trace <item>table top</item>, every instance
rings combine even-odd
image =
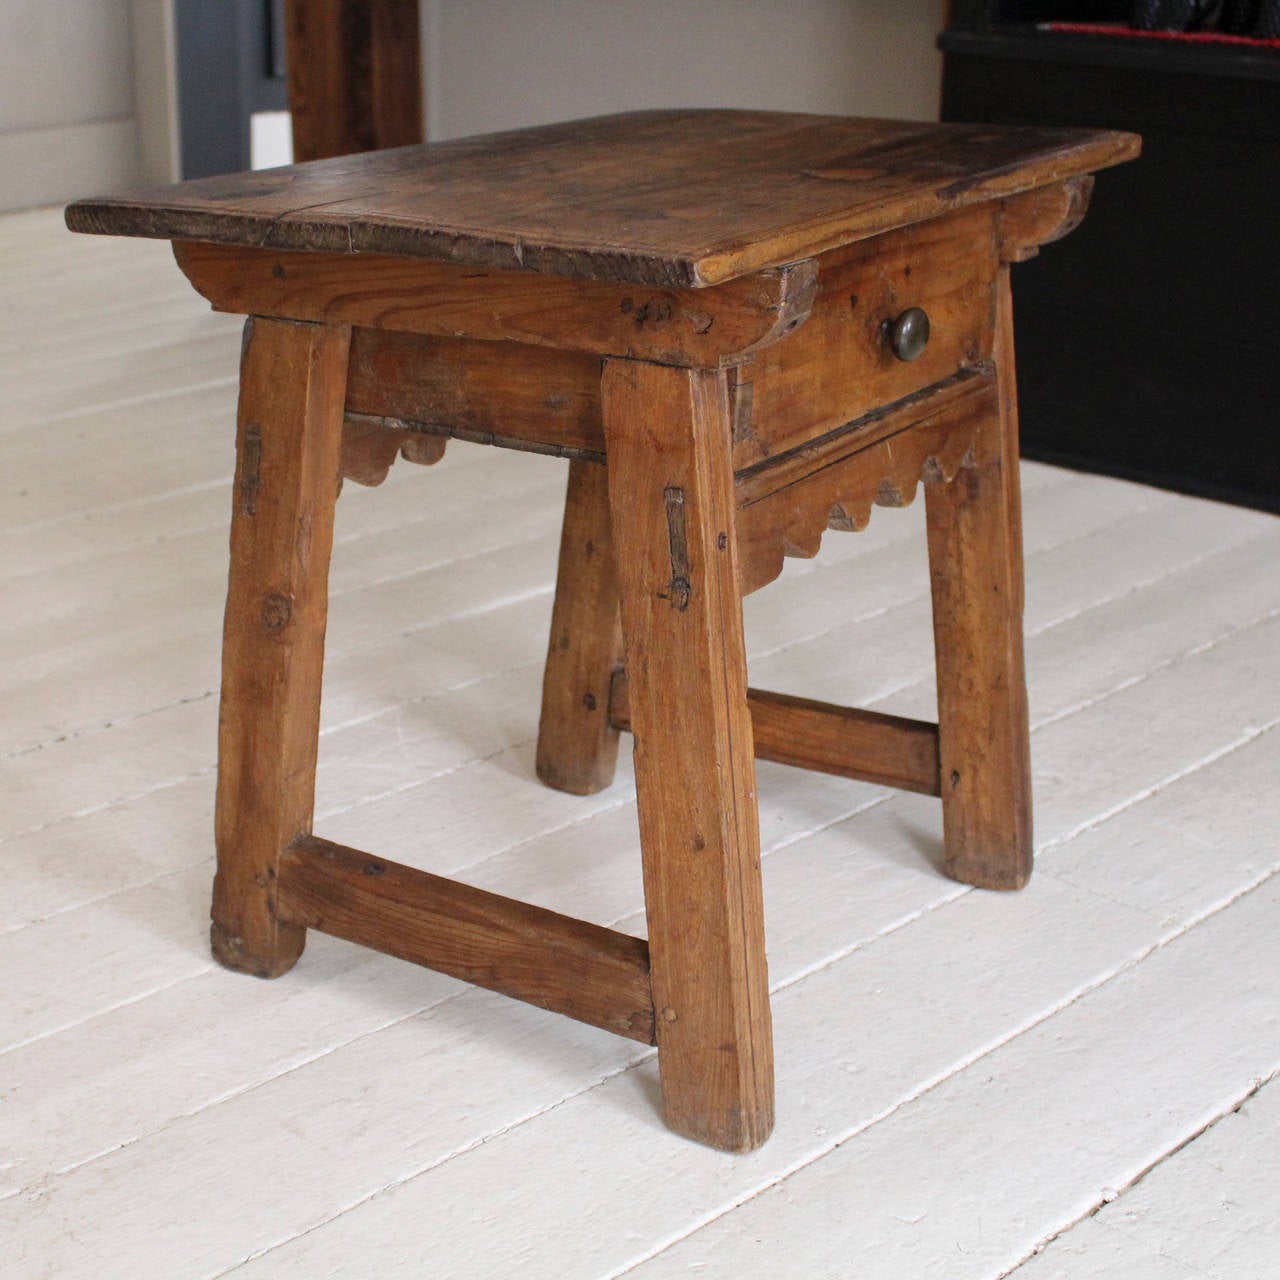
[[[1140,140],[1132,134],[1082,129],[937,124],[715,109],[627,113],[206,179],[75,203],[67,209],[67,224],[74,231],[208,241],[290,250],[392,254],[601,280],[688,287],[719,283],[761,268],[778,266],[959,208],[1123,162],[1137,154]]]

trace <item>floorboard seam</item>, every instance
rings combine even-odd
[[[1120,973],[1133,967],[1155,951],[1162,949],[1177,938],[1182,936],[1198,923],[1237,901],[1247,893],[1252,891],[1272,877],[1273,872],[1260,877],[1250,889],[1244,890],[1234,896],[1226,902],[1217,904],[1214,908],[1187,922],[1179,929],[1135,959],[1131,958],[1129,962],[1117,969],[1115,973],[1111,974],[1095,983],[1081,989],[1065,1000],[1056,1005],[1046,1013],[1016,1031],[995,1044],[988,1047],[973,1055],[969,1056],[957,1066],[954,1067],[945,1074],[928,1083],[923,1087],[915,1091],[909,1096],[900,1100],[891,1108],[887,1109],[881,1114],[853,1128],[846,1134],[825,1146],[823,1151],[801,1162],[797,1162],[794,1167],[790,1168],[777,1177],[773,1178],[762,1184],[754,1190],[741,1198],[736,1199],[734,1204],[725,1209],[702,1220],[689,1231],[684,1233],[675,1239],[663,1244],[660,1248],[648,1254],[643,1258],[637,1259],[627,1264],[623,1270],[612,1272],[610,1276],[620,1276],[649,1258],[663,1252],[673,1244],[691,1234],[702,1226],[712,1221],[758,1195],[762,1191],[783,1181],[793,1173],[819,1159],[831,1150],[847,1141],[851,1138],[864,1131],[872,1125],[887,1117],[912,1101],[916,1100],[959,1071],[965,1069],[1005,1044],[1010,1042],[1050,1017],[1054,1016],[1079,999],[1111,980]],[[430,1168],[438,1167],[438,1165],[458,1154],[462,1154],[495,1135],[487,1134],[483,1138],[477,1139],[475,1143],[468,1144],[444,1157],[440,1160],[434,1161],[428,1166],[421,1170],[380,1189],[361,1199],[342,1211],[333,1217],[339,1217],[371,1199],[382,1192],[420,1175],[421,1172],[426,1172]],[[611,1072],[587,1086],[561,1098],[555,1102],[545,1107],[537,1109],[528,1116],[516,1123],[523,1124],[539,1115],[544,1114],[569,1101],[573,1098],[598,1086],[606,1080],[634,1066],[635,1062],[633,1062]],[[330,1046],[323,1054],[314,1055],[303,1062],[294,1064],[287,1070],[260,1082],[256,1082],[251,1088],[261,1087],[262,1084],[267,1083],[303,1066],[308,1062],[316,1060],[343,1046]],[[219,1103],[248,1090],[238,1090],[214,1100],[202,1107],[178,1117],[174,1117],[163,1126],[151,1133],[162,1132],[166,1126],[189,1115],[195,1115],[211,1106]],[[457,998],[466,992],[457,992],[447,996],[443,1000],[414,1011],[394,1020],[386,1025],[392,1025],[396,1022],[402,1021],[410,1017],[417,1016],[431,1008],[436,1008],[449,1000]],[[362,1035],[344,1043],[352,1043],[369,1035],[376,1034],[385,1028],[385,1026],[362,1033]],[[831,822],[814,829],[820,831],[844,819],[837,819]],[[268,1249],[260,1252],[269,1252],[290,1241],[284,1241],[272,1246]],[[963,890],[957,895],[938,905],[944,905],[969,891]],[[93,1157],[88,1160],[78,1162],[72,1168],[79,1167],[83,1164],[92,1162]],[[496,1132],[501,1132],[517,1126],[515,1125],[505,1125]],[[651,1055],[647,1053],[635,1061],[640,1061]],[[791,982],[781,984],[779,989],[783,986],[790,986]],[[120,1002],[121,1005],[135,1002],[131,1001]],[[229,1273],[225,1271],[217,1274],[224,1275]],[[876,800],[873,804],[882,802],[882,800]],[[325,1221],[333,1221],[332,1217]],[[297,1239],[297,1235],[289,1239]],[[893,933],[897,929],[888,931]],[[149,1134],[138,1137],[151,1136]],[[251,1260],[246,1258],[242,1262]],[[260,1253],[252,1256],[260,1256]],[[243,1263],[237,1263],[237,1267]],[[312,1227],[309,1231],[316,1228]],[[101,1154],[109,1154],[105,1152]]]
[[[84,819],[109,810],[124,807],[157,793],[209,775],[217,767],[212,762],[206,766],[166,779],[135,792],[127,793],[114,799],[80,809],[26,829],[22,829],[0,839],[0,847],[28,838],[64,824]]]
[[[226,345],[226,362],[233,367],[239,360],[232,339],[226,333],[213,333],[202,335],[193,335],[181,340],[158,341],[148,344],[119,347],[109,351],[96,349],[93,359],[101,363],[124,361],[134,357],[147,357],[163,353],[179,356],[186,349],[192,349],[202,355],[220,342]],[[46,373],[55,374],[64,369],[84,364],[83,349],[77,350],[75,342],[60,344],[63,348],[55,355],[46,348],[38,356]]]
[[[781,655],[798,646],[815,642],[849,626],[868,622],[916,605],[930,595],[927,584],[914,594],[891,604],[872,608],[866,612],[779,645],[760,656],[771,657]],[[1036,558],[1070,545],[1133,516],[1167,505],[1153,499],[1147,504],[1121,512],[1099,525],[1073,534],[1027,553],[1027,563],[1033,563]],[[1069,615],[1062,619],[1055,619],[1026,634],[1030,638],[1076,615]],[[890,545],[907,541],[909,534],[895,539]],[[1096,606],[1092,603],[1076,613],[1083,613]],[[1109,603],[1112,597],[1096,602],[1100,605]],[[811,572],[817,571],[822,566],[816,566]]]
[[[224,486],[228,489],[228,505],[230,505],[230,489],[233,474],[228,470],[226,474],[216,478],[168,489],[159,494],[86,508],[72,512],[23,525],[12,526],[2,531],[6,535],[34,533],[61,525],[81,523],[94,518],[114,513],[135,510],[171,499],[178,498]],[[87,556],[83,560],[91,560],[94,556]],[[84,563],[84,561],[75,561],[69,563]]]
[[[1039,1015],[1012,1030],[1000,1040],[960,1060],[949,1070],[932,1078],[879,1113],[850,1128],[805,1158],[795,1161],[775,1177],[765,1180],[717,1212],[702,1216],[695,1225],[624,1265],[601,1276],[599,1280],[617,1280],[718,1220],[820,1160],[838,1148],[917,1101],[995,1052],[1019,1039],[1088,996],[1096,992],[1186,935],[1205,919],[1232,905],[1273,878],[1276,873],[1272,871],[1249,889],[1189,924],[1178,928],[1096,980],[1083,986]],[[1222,1114],[1237,1109],[1266,1082],[1258,1083]],[[1016,1267],[1001,1273],[995,1280],[1002,1280]],[[1136,1178],[1125,1184],[1126,1188],[1136,1182]],[[1184,1146],[1198,1134],[1178,1145]],[[1276,1078],[1278,1072],[1271,1075],[1268,1080]]]
[[[1048,626],[1055,627],[1070,622],[1095,610],[1128,598],[1142,592],[1153,590],[1163,583],[1189,570],[1194,569],[1217,557],[1235,552],[1252,542],[1269,540],[1275,537],[1273,531],[1265,530],[1260,533],[1252,533],[1205,551],[1147,578],[1131,580],[1124,588],[1056,619]]]
[[[1105,1207],[1120,1200],[1150,1174],[1198,1140],[1229,1116],[1238,1112],[1246,1103],[1263,1089],[1280,1078],[1279,1070],[1262,1079],[1255,1079],[1240,1096],[1217,1115],[1171,1147],[1122,1186],[1114,1189],[1114,1193],[1102,1197],[1086,1212],[1074,1218],[1040,1241],[1034,1248],[1011,1267],[999,1273],[995,1280],[1006,1280],[1057,1240],[1063,1237],[1082,1222],[1094,1217]],[[1162,1256],[1186,1266],[1198,1274],[1210,1274],[1183,1259],[1157,1251]],[[1122,1235],[1127,1234],[1117,1228],[1103,1222],[1099,1224]]]
[[[206,698],[212,694],[213,690],[207,690],[198,695],[194,695],[103,724],[89,723],[61,731],[57,736],[7,752],[0,759],[8,758],[44,748],[60,742],[109,729],[119,724],[125,724],[168,709]],[[496,548],[490,548],[466,557],[446,559],[423,566],[417,566],[407,573],[391,575],[337,591],[331,596],[335,600],[353,592],[366,590],[409,579],[423,573],[439,570],[453,564],[464,564],[472,560],[496,554],[513,546],[525,543],[527,539],[520,539]],[[546,585],[538,589],[502,598],[475,609],[466,610],[442,619],[435,619],[421,626],[405,629],[397,633],[404,639],[455,621],[479,616],[532,599],[551,590],[552,586]],[[828,627],[805,636],[752,654],[753,661],[762,661],[785,653],[798,645],[817,641],[832,633],[836,628]],[[1026,632],[1028,637],[1037,636],[1055,627],[1123,597],[1132,592],[1126,591],[1090,604],[1085,608],[1052,620]],[[905,600],[889,606],[871,609],[854,617],[851,624],[867,623],[894,611],[916,604],[926,593],[921,591]],[[1159,581],[1198,564],[1214,555],[1227,553],[1237,548],[1239,544],[1233,544],[1219,550],[1196,558],[1183,564],[1151,581]],[[331,661],[352,657],[370,646],[361,645],[346,651],[336,651],[328,656]],[[1077,537],[1071,537],[1049,547],[1038,549],[1033,555],[1039,555],[1075,541]],[[1137,683],[1148,675],[1165,668],[1179,659],[1174,659],[1129,682]],[[1095,698],[1094,703],[1127,686],[1121,685]],[[1212,646],[1202,645],[1179,656],[1186,657]],[[923,681],[917,680],[897,687],[894,692],[913,686]],[[892,539],[888,546],[907,540],[905,532],[903,537]],[[373,535],[357,535],[343,541],[358,541],[363,536],[377,536]],[[815,566],[808,572],[821,572],[825,566]],[[384,711],[371,713],[367,719],[373,719]],[[1252,620],[1237,630],[1243,630],[1257,620]],[[1085,537],[1097,530],[1090,530],[1078,537]],[[1059,718],[1068,713],[1059,711],[1055,718]],[[841,560],[838,565],[844,566],[849,560]],[[1121,519],[1126,518],[1135,512],[1127,512]],[[1150,584],[1138,583],[1134,589]],[[531,491],[542,486],[530,485]],[[1088,701],[1081,706],[1093,705]],[[1227,632],[1222,638],[1235,632]],[[1150,509],[1145,506],[1138,511]],[[848,559],[857,559],[856,554]],[[843,626],[852,625],[846,621]],[[518,493],[526,492],[521,488]],[[413,699],[417,702],[423,699]]]
[[[1122,802],[1104,812],[1045,842],[1036,849],[1038,855],[1061,845],[1094,828],[1164,790],[1178,781],[1217,761],[1270,732],[1280,725],[1280,717],[1247,731],[1229,743],[1182,769],[1175,771]]]
[[[1150,677],[1172,669],[1188,659],[1208,651],[1245,632],[1280,617],[1280,605],[1253,616],[1237,626],[1170,658],[1164,660],[1140,674],[1129,678],[1102,693],[1069,705],[1040,720],[1036,727],[1042,728],[1098,704],[1117,693],[1136,686]]]
[[[209,690],[200,694],[126,717],[109,722],[105,725],[91,724],[76,727],[71,730],[62,732],[57,736],[4,754],[0,759],[3,759],[37,750],[85,735],[104,731],[118,724],[130,723],[134,721],[188,702],[199,701],[212,695],[213,691]],[[404,629],[397,633],[402,639],[418,635],[424,631],[448,624],[454,621],[483,616],[487,613],[532,599],[553,589],[550,584],[538,589],[498,600],[478,608],[464,611],[444,619],[436,619],[421,626]],[[495,553],[501,550],[509,550],[511,546],[520,545],[526,540],[522,539],[495,549],[491,548],[460,560],[455,558],[424,567],[419,566],[409,573],[389,576],[385,579],[362,583],[357,587],[351,587],[335,593],[332,598],[337,599],[356,590],[363,590],[398,581],[404,581],[420,573],[443,568],[450,564],[461,563]],[[814,642],[832,633],[837,628],[828,627],[796,640],[791,640],[770,649],[761,650],[752,655],[752,660],[757,662],[783,654],[800,644]],[[907,599],[890,606],[872,609],[855,617],[852,623],[866,623],[896,610],[908,607],[915,604],[928,593],[921,591]],[[335,652],[327,656],[329,661],[351,658],[373,645],[361,645],[349,650]],[[1098,530],[1093,529],[1038,550],[1031,555],[1037,556],[1084,537]],[[1087,609],[1078,611],[1064,619],[1057,619],[1027,632],[1028,637],[1038,635],[1063,621],[1089,611]],[[1116,519],[1123,519],[1161,505],[1157,498],[1146,505],[1124,513]],[[921,683],[923,679],[917,679],[898,686],[883,696],[888,696]],[[908,532],[904,531],[903,537],[892,539],[888,545],[893,545],[907,540]],[[18,834],[22,836],[33,834],[51,824],[44,825]],[[842,559],[834,568],[846,564],[849,560],[856,559],[860,553],[856,553],[846,559]],[[818,565],[808,570],[809,573],[820,572],[827,567]],[[13,836],[0,839],[0,844],[19,837]],[[1094,701],[1099,701],[1114,692],[1110,690]],[[1118,521],[1109,521],[1097,528],[1105,528]],[[1117,596],[1098,602],[1098,606],[1104,605]],[[369,717],[371,719],[385,712],[378,712]],[[1194,564],[1205,557],[1201,557],[1189,563]],[[82,814],[74,814],[70,817],[85,816]],[[1224,551],[1235,549],[1228,546]],[[423,699],[413,699],[417,702]],[[1092,604],[1089,608],[1097,607]]]
[[[469,986],[415,1008],[384,1023],[345,1040],[329,1045],[323,1050],[273,1075],[207,1101],[195,1109],[170,1118],[162,1125],[129,1141],[77,1162],[66,1170],[56,1170],[54,1174],[60,1174],[82,1166],[142,1139],[162,1133],[173,1123],[181,1119],[193,1117],[230,1099],[281,1078],[302,1066],[309,1064],[407,1020],[435,1010],[475,989]],[[118,1009],[187,982],[196,980],[209,973],[216,972],[216,966],[210,965],[169,984],[155,988],[132,999],[121,1002],[18,1044],[0,1050],[0,1055],[46,1038],[69,1031],[99,1016],[104,1016]],[[881,796],[873,799],[831,820],[779,841],[762,850],[762,859],[782,850],[799,841],[818,834],[885,801],[889,796]],[[499,857],[515,852],[525,844],[531,843],[550,834],[560,833],[589,820],[593,815],[585,815],[563,826],[487,855],[476,862],[459,869],[454,874],[463,874]],[[630,911],[605,922],[607,927],[616,929],[625,921],[638,914],[643,914],[643,907],[640,912]],[[197,863],[165,874],[146,882],[148,886],[168,877],[189,873]],[[631,802],[634,796],[596,812],[609,812]],[[863,944],[885,935],[878,933],[870,938],[863,940]],[[788,982],[770,990],[771,992],[792,984]],[[899,924],[884,932],[895,932]],[[108,899],[118,894],[105,895]]]
[[[93,735],[136,722],[181,706],[205,700],[217,695],[218,689],[211,689],[129,715],[122,716],[103,724],[89,723],[61,732],[54,737],[0,754],[0,760],[14,758],[52,747],[59,743]],[[481,605],[395,634],[402,638],[419,635],[435,628],[473,619],[550,594],[553,586],[546,584],[524,591],[504,596]],[[327,659],[331,662],[352,660],[374,644],[343,650],[335,650]],[[435,695],[428,694],[403,704],[407,706]],[[320,732],[322,737],[333,731],[334,726],[328,726]],[[194,632],[175,635],[172,640],[177,641]],[[17,837],[0,837],[0,845]],[[386,713],[384,708],[369,718]]]
[[[536,1109],[515,1121],[492,1130],[418,1169],[396,1178],[304,1230],[246,1256],[229,1267],[206,1275],[202,1280],[222,1280],[247,1264],[290,1244],[341,1218],[383,1195],[388,1193],[460,1156],[464,1155],[512,1130],[519,1128],[598,1088],[654,1055],[654,1049],[640,1054],[627,1063],[613,1069],[586,1085],[544,1107]]]
[[[146,990],[117,1001],[110,1005],[86,1015],[22,1040],[0,1047],[0,1057],[71,1030],[93,1019],[105,1016],[180,985],[212,970],[213,964],[206,964],[201,968],[168,982],[150,987]]]
[[[691,1227],[624,1265],[604,1274],[599,1280],[618,1280],[640,1265],[653,1259],[699,1230],[759,1196],[919,1099],[995,1052],[1014,1041],[1131,970],[1187,933],[1210,916],[1215,915],[1273,878],[1274,870],[1229,900],[1183,924],[1093,982],[1087,984],[995,1042],[962,1059],[943,1074],[939,1074],[887,1108],[850,1129],[805,1158],[795,1161],[776,1176],[765,1179],[718,1211],[701,1216]],[[574,1091],[519,1120],[482,1137],[421,1168],[391,1182],[307,1229],[252,1255],[209,1279],[220,1280],[246,1263],[289,1244],[342,1217],[388,1191],[405,1184],[495,1137],[551,1112],[653,1056],[649,1050],[631,1062],[612,1071],[590,1085]],[[1230,1109],[1235,1110],[1260,1087],[1260,1083]],[[940,904],[944,906],[966,895],[964,891]]]
[[[177,389],[167,389],[124,398],[114,401],[104,401],[79,409],[65,411],[47,416],[35,415],[22,419],[22,428],[55,426],[104,413],[112,413],[163,400],[220,388],[237,386],[238,374],[228,376],[186,384]]]
[[[1131,798],[1120,806],[1114,808],[1065,834],[1052,838],[1036,848],[1037,856],[1069,840],[1154,794],[1175,782],[1256,739],[1272,729],[1276,722],[1272,722],[1232,742],[1217,752],[1158,782],[1140,794]],[[1176,665],[1187,657],[1207,651],[1250,628],[1264,623],[1280,612],[1277,608],[1259,616],[1238,628],[1213,639],[1193,647],[1177,657],[1143,675],[1125,681],[1104,693],[1082,703],[1074,710],[1085,710],[1102,702],[1118,693],[1142,683],[1148,676]],[[404,794],[418,786],[425,784],[483,760],[492,759],[508,750],[516,750],[528,745],[532,738],[526,737],[519,741],[486,756],[469,759],[442,771],[417,779],[398,788],[331,809],[320,811],[317,815],[317,821],[323,821],[341,814],[348,813],[391,795]],[[78,820],[109,809],[135,802],[159,791],[208,775],[216,766],[212,763],[206,767],[132,796],[60,818],[8,837],[0,838],[0,846],[28,837],[66,822]],[[489,679],[488,674],[438,692],[427,695],[396,706],[412,706],[437,696],[443,696]],[[924,681],[918,679],[882,692],[867,704],[873,706]],[[1049,724],[1055,723],[1076,711],[1065,713],[1056,713],[1052,716],[1033,722],[1030,730],[1033,734]],[[552,831],[568,830],[578,822],[590,820],[599,813],[613,810],[617,806],[609,805],[561,827],[553,828]],[[115,897],[116,892],[84,901],[66,909],[70,911]],[[129,892],[154,882],[170,872],[124,887],[117,892]],[[492,678],[497,678],[537,663],[528,663],[496,673]],[[0,937],[16,932],[40,921],[29,921],[22,925],[4,931]],[[503,849],[486,856],[477,863],[467,866],[480,865],[491,858],[500,856],[509,850]],[[346,723],[335,726],[327,726],[321,733],[321,738],[346,726]],[[863,809],[855,808],[834,821],[842,821]],[[827,828],[821,827],[795,838],[800,839]],[[632,797],[619,798],[618,806],[629,803]],[[212,696],[211,692],[190,701],[199,701]],[[139,719],[158,712],[145,712],[133,719]],[[887,800],[892,793],[888,793],[872,804]],[[66,913],[60,911],[50,913],[50,917]],[[390,709],[384,708],[378,715],[387,714]],[[200,865],[195,861],[190,866]],[[529,839],[535,840],[540,837],[536,836]],[[763,656],[770,656],[767,651]]]
[[[212,538],[221,534],[228,525],[228,513],[175,530],[168,528],[157,530],[153,535],[99,552],[92,551],[75,559],[60,561],[53,569],[37,568],[9,574],[0,569],[0,581],[15,584],[26,578],[45,577],[48,573],[83,568],[97,560],[114,556],[135,555],[145,558],[148,548],[187,537]],[[215,489],[226,489],[228,512],[230,507],[231,472],[217,478],[166,490],[160,494],[98,508],[91,508],[28,525],[14,526],[0,532],[3,537],[35,532],[62,524],[81,524],[110,513],[140,508]],[[373,522],[365,527],[335,532],[334,547],[336,556],[365,540],[397,534],[409,536],[417,526],[432,524],[439,517],[437,510],[420,518],[389,517],[385,522]],[[543,477],[536,483],[521,484],[501,496],[512,502],[527,501],[531,495],[553,488]],[[332,593],[332,599],[369,585],[361,580],[360,585]],[[416,568],[417,572],[454,562],[449,560]],[[456,468],[475,466],[474,460],[469,460]],[[139,566],[141,576],[146,567],[144,563]]]

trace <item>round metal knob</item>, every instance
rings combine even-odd
[[[926,312],[920,307],[911,307],[894,320],[886,323],[888,341],[896,357],[905,362],[913,361],[923,354],[930,337],[930,321]]]

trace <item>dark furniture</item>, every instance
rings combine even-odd
[[[1105,183],[1081,232],[1020,271],[1016,283],[1024,454],[1030,456],[1280,512],[1280,451],[1275,447],[1277,337],[1280,297],[1280,50],[1259,44],[1060,34],[1036,27],[1050,21],[1124,21],[1129,3],[971,2],[953,4],[950,27],[938,41],[945,54],[943,119],[1012,123],[1050,123],[1131,129],[1144,135],[1144,156]]]
[[[424,141],[418,0],[272,0],[273,9],[283,6],[284,38],[288,53],[288,89],[295,162],[418,143]]]
[[[299,161],[423,142],[423,121],[418,0],[175,0],[174,14],[181,126],[181,170],[187,179],[241,171],[250,168],[250,117],[256,112],[291,110],[295,161]]]

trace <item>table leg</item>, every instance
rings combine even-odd
[[[940,752],[946,871],[957,880],[987,888],[1018,889],[1028,881],[1032,867],[1031,782],[1023,636],[1023,573],[1016,396],[1011,307],[1006,266],[1001,282],[996,337],[1000,419],[996,457],[978,466],[962,468],[951,483],[925,486],[938,685]]]
[[[606,365],[602,392],[609,486],[627,660],[657,1040],[667,1123],[676,1131],[723,1150],[750,1150],[766,1140],[773,1121],[773,1062],[764,941],[756,788],[736,552],[730,418],[724,374],[613,360]]]
[[[277,919],[275,907],[278,861],[286,846],[311,829],[330,554],[335,503],[340,480],[340,450],[349,335],[348,328],[260,319],[248,321],[242,361],[228,597],[224,628],[216,820],[218,865],[214,888],[212,938],[213,955],[226,967],[264,977],[277,976],[292,967],[304,947],[305,930]]]
[[[614,570],[606,468],[598,463],[573,459],[570,465],[549,647],[544,676],[536,765],[538,776],[549,786],[578,795],[597,793],[613,782],[619,735],[608,719],[611,676],[623,665],[617,582]]]

